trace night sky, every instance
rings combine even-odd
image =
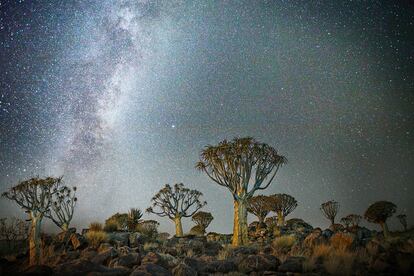
[[[204,193],[206,208],[215,217],[208,231],[231,232],[233,219],[232,198],[229,192],[193,169],[204,146],[235,137],[251,136],[274,147],[290,162],[280,170],[272,185],[262,193],[288,193],[298,200],[299,206],[289,217],[299,217],[315,226],[327,227],[329,223],[319,210],[320,203],[333,199],[342,203],[338,218],[351,213],[363,214],[368,205],[378,200],[389,200],[398,205],[398,213],[407,212],[409,226],[414,222],[414,7],[407,1],[161,1],[153,0],[97,1],[0,1],[0,192],[31,176],[64,176],[67,185],[77,185],[79,200],[73,224],[81,228],[96,220],[101,221],[116,212],[126,212],[130,207],[147,208],[150,199],[164,184],[181,182]],[[0,202],[0,217],[25,215],[14,203],[3,198]],[[161,230],[173,232],[173,224],[167,219],[144,215],[161,221]],[[191,223],[189,219],[183,222],[185,231],[189,230]],[[400,227],[393,217],[390,229]],[[46,223],[50,230],[58,229]]]

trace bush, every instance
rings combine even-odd
[[[103,225],[101,223],[97,222],[92,222],[89,227],[89,231],[102,231],[103,229]]]
[[[296,237],[293,235],[287,235],[285,236],[281,236],[274,239],[272,243],[272,248],[278,253],[287,254],[295,243],[297,242]]]
[[[353,242],[353,240],[352,236],[342,233],[336,233],[331,237],[330,242],[333,247],[338,250],[344,251],[350,249],[351,246]]]
[[[110,221],[105,223],[104,231],[109,232],[116,232],[118,229],[118,224],[116,222]]]
[[[85,235],[88,242],[90,246],[94,248],[98,248],[101,243],[106,242],[109,240],[107,233],[101,230],[99,231],[88,231]]]
[[[140,233],[146,237],[150,239],[154,239],[157,237],[158,231],[159,222],[152,220],[147,220],[139,223],[136,227],[136,231]]]
[[[233,247],[231,245],[227,244],[223,246],[223,250],[222,248],[218,253],[217,259],[220,260],[226,260],[232,257],[233,255]]]

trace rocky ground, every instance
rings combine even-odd
[[[27,253],[0,259],[0,275],[24,274],[29,275],[213,275],[362,275],[414,275],[414,235],[412,230],[404,233],[393,233],[392,237],[386,241],[377,233],[364,228],[325,230],[312,227],[300,220],[289,223],[286,227],[269,230],[254,224],[249,227],[251,242],[248,246],[234,248],[230,245],[231,235],[212,233],[202,236],[191,235],[180,238],[175,237],[167,239],[160,236],[149,238],[139,233],[119,232],[110,233],[108,241],[93,247],[84,236],[72,229],[65,233],[61,233],[53,237],[47,235],[43,239],[43,265],[29,267]]]

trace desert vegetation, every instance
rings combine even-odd
[[[19,183],[2,195],[21,207],[28,216],[27,221],[16,218],[0,218],[0,238],[10,250],[2,252],[0,272],[5,275],[20,272],[30,274],[82,275],[90,273],[94,275],[209,275],[213,274],[240,275],[291,275],[297,273],[320,275],[411,275],[414,270],[414,229],[408,227],[407,216],[401,213],[393,218],[398,206],[390,201],[378,201],[368,206],[364,214],[340,214],[339,202],[332,200],[322,203],[320,209],[331,225],[326,229],[314,227],[301,218],[288,218],[300,204],[291,194],[255,195],[257,191],[264,190],[271,185],[280,167],[286,163],[286,159],[273,148],[249,138],[221,142],[215,146],[208,146],[201,152],[201,160],[196,167],[207,175],[210,180],[230,192],[234,200],[233,234],[223,234],[207,231],[215,215],[202,209],[207,203],[199,190],[186,188],[184,184],[164,185],[147,204],[151,204],[144,215],[140,208],[131,208],[125,212],[116,212],[103,222],[93,221],[80,233],[70,226],[77,204],[76,189],[64,185],[62,178],[33,178]],[[159,222],[144,216],[151,214],[174,221],[175,235],[159,231]],[[60,233],[53,235],[41,232],[42,219],[49,219],[60,229]],[[387,221],[392,218],[399,221],[402,226],[400,231],[392,231],[388,229]],[[181,220],[189,217],[195,225],[190,230],[184,231]],[[380,226],[381,231],[370,230],[360,224],[365,221]],[[13,254],[15,244],[27,246],[18,246],[24,251]],[[255,220],[247,225],[248,212]],[[341,215],[340,223],[335,222],[337,215]]]

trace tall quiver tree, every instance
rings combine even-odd
[[[399,220],[401,224],[403,227],[404,231],[407,231],[407,221],[406,217],[408,217],[404,214],[400,214],[396,216]]]
[[[275,194],[270,196],[269,195],[268,206],[268,210],[275,212],[277,216],[277,225],[282,227],[285,223],[285,217],[293,211],[297,206],[298,205],[296,200],[294,197],[287,194]]]
[[[199,233],[205,234],[206,230],[206,229],[214,218],[210,212],[197,211],[199,212],[195,213],[192,217],[192,221],[196,224],[197,229],[201,232]]]
[[[333,225],[335,224],[335,218],[339,210],[340,205],[339,204],[338,202],[332,200],[321,204],[321,205],[320,209],[324,216],[330,220],[332,226]]]
[[[60,228],[64,231],[67,231],[73,216],[77,201],[76,192],[77,188],[75,187],[70,188],[66,186],[59,187],[54,187],[54,192],[51,198],[52,202],[49,210],[45,213],[45,217],[50,219]]]
[[[201,160],[196,164],[196,168],[204,172],[215,182],[219,185],[227,188],[233,196],[234,208],[234,214],[233,237],[232,244],[235,246],[243,245],[248,243],[247,208],[248,200],[253,196],[256,191],[266,189],[271,183],[280,167],[287,162],[285,157],[281,155],[273,148],[269,145],[257,142],[252,138],[248,137],[246,138],[236,138],[231,141],[224,140],[215,146],[210,145],[203,149],[200,156]]]
[[[254,215],[258,218],[259,223],[259,227],[261,228],[265,227],[265,225],[264,221],[266,217],[269,213],[270,211],[267,207],[268,202],[270,197],[262,195],[256,195],[258,196],[254,196],[249,199],[248,198],[248,203],[247,208],[248,212]]]
[[[365,219],[370,222],[379,224],[382,227],[384,238],[388,238],[389,234],[388,227],[386,221],[387,219],[393,215],[396,211],[397,206],[394,203],[386,201],[378,201],[369,206],[364,215]]]
[[[200,200],[202,193],[196,190],[191,190],[185,187],[181,182],[180,184],[175,184],[173,188],[170,185],[166,184],[164,188],[159,191],[151,200],[153,206],[148,208],[146,211],[157,215],[163,217],[167,217],[174,221],[175,225],[176,232],[176,236],[179,237],[183,236],[183,232],[181,220],[184,217],[191,217],[200,209],[207,203]]]
[[[6,192],[2,194],[5,197],[16,202],[25,212],[29,214],[31,225],[29,239],[29,261],[30,265],[40,264],[41,249],[40,245],[41,223],[43,218],[49,211],[51,207],[53,195],[57,192],[62,178],[47,177],[42,179],[37,177],[21,182]]]

